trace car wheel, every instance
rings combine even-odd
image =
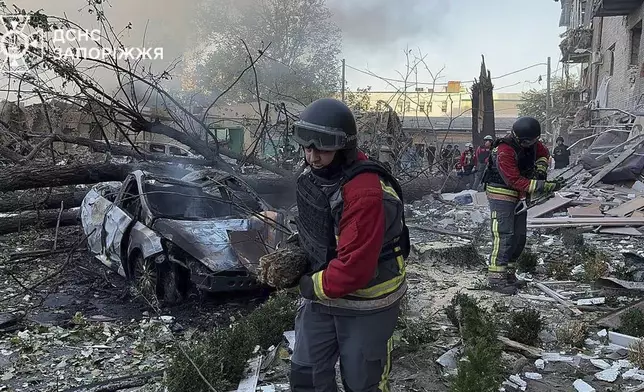
[[[176,270],[175,265],[165,265],[162,273],[163,301],[169,304],[174,304],[178,303],[182,301],[183,297],[179,288],[178,274]]]
[[[159,286],[159,271],[153,259],[145,259],[142,254],[138,253],[133,260],[133,287],[137,295],[141,295],[147,302],[154,305],[158,304],[159,293],[162,294],[162,290]]]

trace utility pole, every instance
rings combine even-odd
[[[342,59],[342,81],[341,88],[342,100],[344,103],[345,99],[345,70],[346,68],[345,59]]]
[[[546,82],[547,84],[546,89],[546,134],[549,138],[551,134],[551,57],[547,57],[547,75]],[[553,142],[554,144],[554,137]]]

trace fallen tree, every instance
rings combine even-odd
[[[63,211],[61,215],[59,210],[44,210],[42,211],[29,211],[2,217],[0,217],[0,235],[21,231],[25,228],[35,226],[41,228],[52,228],[57,226],[60,213],[60,226],[71,226],[79,224],[79,210],[71,210]]]
[[[87,192],[84,190],[75,191],[55,189],[45,189],[44,188],[36,191],[32,190],[26,191],[8,192],[0,195],[0,213],[14,212],[28,210],[55,209],[60,208],[61,202],[65,208],[71,208],[80,206],[83,199]]]

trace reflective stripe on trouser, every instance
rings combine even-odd
[[[290,386],[292,392],[336,392],[335,365],[339,357],[343,384],[346,392],[390,392],[389,379],[391,364],[392,336],[396,325],[400,307],[399,303],[392,307],[379,312],[362,315],[341,316],[315,311],[310,301],[305,301],[298,311],[295,324],[296,341],[291,363]]]
[[[493,248],[490,257],[489,272],[503,272],[510,268],[514,268],[516,261],[525,247],[526,242],[527,220],[527,212],[515,216],[516,201],[499,200],[488,198],[491,214],[491,227],[493,242]]]

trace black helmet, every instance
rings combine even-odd
[[[317,150],[326,151],[351,150],[357,148],[357,128],[355,119],[352,112],[349,107],[340,100],[328,98],[324,98],[315,101],[308,105],[300,115],[299,120],[294,125],[294,133],[293,138],[296,142],[304,147],[314,146]]]
[[[536,118],[530,117],[521,117],[512,125],[512,134],[520,141],[528,141],[532,140],[536,141],[541,135],[541,127],[539,122]]]
[[[564,142],[564,138],[560,136],[556,139],[557,144],[560,140],[562,143]]]

